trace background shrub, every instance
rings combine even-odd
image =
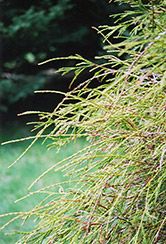
[[[44,68],[46,70],[52,68],[55,70],[62,65],[71,65],[71,61],[66,60],[66,63],[57,62],[53,62],[48,65],[38,67],[37,62],[57,56],[66,56],[76,52],[85,56],[91,59],[97,54],[102,52],[102,48],[103,44],[100,35],[96,35],[96,31],[92,31],[92,26],[97,26],[100,24],[113,23],[113,19],[108,17],[111,13],[117,12],[117,6],[114,2],[111,7],[106,1],[91,0],[85,1],[80,0],[76,1],[71,0],[55,1],[45,0],[24,2],[8,0],[10,1],[1,1],[0,6],[0,40],[1,44],[0,53],[0,99],[1,103],[0,110],[4,118],[15,109],[17,114],[18,102],[25,101],[25,107],[28,103],[28,100],[32,99],[29,95],[33,95],[34,90],[39,89],[47,89],[50,78],[47,76],[45,80],[41,77],[41,73]],[[54,84],[56,90],[58,82],[58,90],[63,90],[64,79],[60,82],[53,80],[52,84]],[[40,109],[42,102],[42,98],[38,103],[34,102]],[[34,109],[29,106],[28,110]],[[20,96],[20,87],[22,91]],[[60,102],[58,98],[56,103]],[[46,108],[43,105],[43,110]]]

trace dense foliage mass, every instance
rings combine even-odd
[[[32,0],[24,2],[8,0],[1,3],[3,14],[1,24],[2,43],[4,52],[3,57],[3,69],[5,72],[28,73],[36,72],[35,64],[44,59],[56,56],[69,55],[77,50],[81,54],[85,54],[89,57],[94,57],[101,48],[101,44],[100,40],[91,29],[92,26],[111,21],[107,16],[112,12],[116,12],[114,4],[111,9],[107,2],[107,1],[90,0],[86,1],[75,1],[71,0],[51,1],[49,0],[33,1]],[[89,48],[89,52],[86,54],[88,48]]]
[[[0,14],[0,41],[1,45],[0,52],[0,67],[0,71],[2,68],[2,76],[0,73],[0,101],[1,99],[0,111],[7,111],[9,106],[15,102],[20,101],[28,97],[36,88],[40,89],[46,86],[48,77],[41,77],[40,72],[42,68],[36,66],[39,61],[58,56],[66,56],[76,52],[91,58],[98,53],[102,51],[102,44],[100,35],[96,35],[95,31],[91,31],[93,25],[97,26],[104,23],[112,23],[112,19],[108,17],[108,15],[117,11],[116,5],[114,4],[110,7],[107,1],[91,0],[84,1],[80,0],[65,0],[55,1],[47,0],[35,1],[30,0],[21,2],[19,1],[8,0],[1,3],[0,10],[4,14]],[[53,62],[48,67],[44,65],[44,69],[51,68],[57,69],[61,63],[58,64]],[[40,74],[37,76],[31,77],[32,74]],[[22,90],[20,95],[20,89]],[[61,86],[59,88],[61,91]]]
[[[165,121],[166,107],[166,64],[165,60],[166,44],[166,32],[165,28],[166,16],[166,1],[132,1],[124,0],[119,2],[130,3],[130,10],[114,15],[117,23],[112,26],[100,26],[97,30],[104,38],[105,48],[105,55],[96,58],[103,62],[99,65],[78,55],[67,57],[76,61],[76,66],[59,68],[59,72],[65,74],[71,71],[75,73],[75,78],[87,68],[93,74],[91,78],[85,81],[73,90],[64,95],[64,99],[55,109],[52,113],[44,112],[36,112],[41,120],[35,124],[35,129],[39,130],[31,146],[40,137],[53,139],[50,148],[55,147],[59,150],[72,140],[76,143],[78,138],[84,137],[90,142],[89,146],[66,159],[52,166],[32,183],[31,187],[51,170],[62,170],[71,176],[71,188],[64,190],[63,183],[59,183],[59,192],[54,191],[55,184],[39,190],[40,193],[47,193],[47,197],[37,206],[29,212],[19,213],[12,219],[36,217],[36,228],[28,233],[22,233],[18,243],[66,243],[116,243],[151,243],[163,244],[166,239],[166,218],[165,213],[166,197],[165,193],[166,183],[166,125]],[[98,88],[92,89],[87,85],[94,79],[105,80]],[[122,41],[116,44],[111,44],[110,39],[112,35],[116,38],[120,37]],[[47,127],[53,128],[51,132],[47,134]],[[55,58],[54,60],[61,60],[64,58]],[[44,91],[53,93],[57,91]]]

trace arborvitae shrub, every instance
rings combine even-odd
[[[103,36],[106,54],[101,57],[96,57],[100,64],[92,62],[78,55],[67,57],[76,61],[76,65],[72,67],[64,67],[58,70],[64,74],[75,71],[75,79],[84,69],[89,69],[93,74],[91,79],[84,81],[77,87],[64,95],[64,99],[55,109],[52,113],[42,112],[36,112],[40,119],[34,127],[39,131],[34,138],[34,142],[41,137],[53,140],[49,148],[56,147],[58,151],[72,140],[76,142],[78,138],[84,137],[91,143],[87,147],[55,165],[42,174],[31,186],[37,182],[44,175],[52,170],[58,171],[66,168],[66,173],[71,176],[72,187],[58,193],[54,191],[54,185],[41,189],[41,193],[47,191],[48,195],[45,200],[31,211],[17,214],[21,218],[36,216],[36,228],[28,233],[22,233],[18,243],[66,243],[128,243],[144,243],[148,244],[153,243],[164,244],[166,239],[166,196],[165,192],[166,182],[166,121],[165,117],[166,111],[166,32],[165,28],[166,18],[166,1],[146,1],[146,4],[141,1],[118,1],[130,4],[129,10],[125,12],[115,16],[116,20],[114,26],[100,26],[95,30]],[[91,89],[87,85],[94,79],[98,79],[101,83],[99,87]],[[110,35],[121,39],[119,43],[112,45],[109,40]],[[52,128],[51,132],[45,133],[48,127]],[[43,91],[45,92],[56,93],[56,91]],[[54,60],[60,60],[66,58],[56,58]],[[26,112],[25,114],[36,113],[34,112]],[[71,103],[74,99],[77,103]],[[104,78],[105,83],[101,82]]]

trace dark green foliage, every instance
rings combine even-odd
[[[100,35],[96,35],[96,32],[91,29],[93,25],[105,24],[112,23],[112,20],[107,16],[116,11],[115,5],[111,6],[105,1],[92,0],[82,1],[67,0],[55,1],[46,0],[36,1],[16,1],[10,0],[1,2],[1,11],[3,14],[0,19],[1,41],[2,50],[0,50],[0,58],[3,64],[0,68],[4,74],[0,77],[0,96],[1,104],[0,109],[1,111],[8,110],[8,105],[21,98],[25,98],[30,94],[28,87],[32,87],[31,95],[36,88],[36,87],[41,89],[46,83],[41,80],[40,75],[31,81],[25,77],[23,81],[22,76],[25,74],[29,76],[40,72],[42,68],[37,66],[37,63],[48,58],[59,56],[71,55],[73,53],[78,52],[83,55],[91,58],[102,50],[102,43]],[[53,62],[43,68],[47,69],[52,67],[56,69],[63,64]],[[7,80],[8,72],[11,77],[19,75],[21,78]],[[20,87],[22,89],[22,93],[20,97]],[[69,64],[67,60],[65,64]],[[3,75],[6,77],[4,81]],[[59,89],[62,90],[60,85]]]
[[[95,32],[91,32],[91,26],[110,22],[108,15],[115,11],[107,3],[107,1],[95,1],[91,0],[85,1],[75,1],[71,0],[55,1],[41,0],[43,1],[29,1],[21,3],[19,1],[11,1],[3,2],[3,26],[2,30],[3,48],[5,51],[3,55],[4,67],[3,66],[4,71],[16,72],[26,72],[31,73],[36,69],[33,64],[37,64],[40,61],[53,56],[60,56],[69,55],[76,51],[83,55],[87,52],[88,56],[91,57],[95,55],[101,47],[100,39],[96,36]]]
[[[43,85],[46,81],[46,77],[41,75],[36,76],[30,75],[28,76],[22,75],[6,74],[6,77],[2,77],[1,81],[0,82],[0,98],[1,102],[0,106],[0,110],[5,112],[6,111],[7,111],[9,105],[18,101],[26,98],[30,95],[33,94],[34,90],[39,89],[41,89]]]

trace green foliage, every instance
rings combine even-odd
[[[22,4],[20,2],[9,0],[2,4],[3,12],[4,12],[2,21],[0,24],[2,26],[1,30],[3,50],[5,50],[3,57],[3,68],[4,72],[26,73],[30,73],[34,72],[34,66],[40,61],[56,55],[68,55],[77,49],[78,49],[85,54],[85,50],[95,41],[95,45],[88,54],[90,56],[96,54],[100,48],[100,40],[96,38],[95,32],[91,32],[91,27],[95,24],[103,23],[107,18],[111,10],[106,2],[88,0],[83,5],[82,1],[65,0],[57,1],[44,0],[40,1],[28,1]],[[26,58],[29,53],[34,57],[30,60]]]
[[[4,75],[9,73],[10,78],[5,77],[5,80],[1,74],[0,81],[0,100],[1,102],[0,111],[7,111],[9,104],[20,100],[19,98],[25,99],[29,94],[29,87],[31,87],[31,93],[32,95],[34,90],[43,88],[44,83],[40,75],[32,78],[29,82],[30,75],[38,73],[41,71],[36,66],[39,61],[56,56],[63,55],[69,55],[77,50],[82,54],[92,57],[98,53],[101,48],[102,44],[99,37],[97,39],[95,31],[91,31],[91,26],[110,21],[108,15],[116,9],[108,6],[107,1],[89,0],[85,1],[63,0],[59,1],[43,0],[39,1],[29,0],[24,2],[9,0],[7,1],[3,1],[0,7],[3,14],[0,20],[0,25],[2,52],[1,57],[3,61],[1,69]],[[52,62],[51,66],[55,69],[57,68],[56,64]],[[18,78],[16,82],[14,77],[12,78],[16,74]],[[22,92],[19,91],[21,87]],[[25,75],[23,80],[23,74]]]
[[[38,5],[40,6],[30,5],[26,10],[25,6],[19,6],[21,7],[14,6],[10,2],[4,6],[6,13],[4,17],[4,28],[2,28],[2,35],[4,48],[8,45],[8,52],[15,47],[15,49],[10,52],[10,56],[4,57],[5,61],[4,68],[10,70],[15,70],[15,72],[23,66],[26,61],[26,55],[30,52],[34,56],[33,65],[43,58],[46,58],[46,47],[51,49],[55,43],[55,38],[53,38],[54,33],[57,28],[57,19],[61,18],[66,10],[71,8],[70,0],[65,0],[67,1],[62,1],[62,5],[58,4],[54,7],[53,4],[49,4],[49,1],[43,1]],[[37,55],[37,49],[41,51]],[[54,25],[50,24],[54,21]],[[17,49],[18,43],[20,43]],[[14,60],[16,62],[13,64]],[[11,39],[12,41],[12,46],[11,43]],[[49,25],[51,28],[50,30]]]
[[[16,102],[26,98],[30,95],[32,95],[36,89],[41,89],[44,85],[45,84],[47,79],[46,76],[42,75],[36,75],[38,76],[32,75],[27,75],[6,74],[6,76],[5,77],[5,73],[0,82],[0,98],[1,102],[0,107],[0,111],[6,112],[8,109],[9,105]]]
[[[19,158],[23,156],[38,138],[51,139],[50,148],[56,147],[60,150],[71,141],[77,142],[80,137],[86,137],[91,144],[74,154],[55,164],[44,172],[31,184],[30,188],[49,172],[53,170],[56,172],[60,170],[65,171],[75,185],[58,192],[54,191],[54,185],[40,189],[41,193],[47,191],[48,195],[41,203],[30,211],[18,213],[14,218],[36,218],[36,228],[32,231],[22,233],[18,232],[21,236],[18,243],[88,243],[144,243],[163,244],[166,238],[165,226],[166,222],[165,210],[166,198],[165,192],[166,182],[166,162],[165,158],[166,150],[166,125],[165,121],[166,107],[165,72],[166,68],[165,55],[166,40],[165,21],[165,1],[158,2],[152,1],[121,1],[121,3],[130,3],[130,10],[115,16],[117,24],[112,26],[99,26],[98,31],[104,38],[106,54],[96,58],[103,62],[101,66],[78,55],[68,57],[76,62],[75,67],[60,68],[59,72],[66,73],[74,70],[76,77],[86,68],[94,75],[73,90],[64,95],[64,98],[52,113],[44,112],[26,112],[25,114],[37,113],[40,119],[33,127],[38,131],[31,145]],[[105,83],[94,89],[89,88],[88,84],[94,79],[105,80]],[[121,37],[121,42],[113,45],[109,39],[113,34],[115,39]],[[46,132],[50,126],[51,132]],[[57,91],[43,91],[53,93]],[[62,58],[54,58],[58,60]],[[54,199],[50,198],[54,195]]]

